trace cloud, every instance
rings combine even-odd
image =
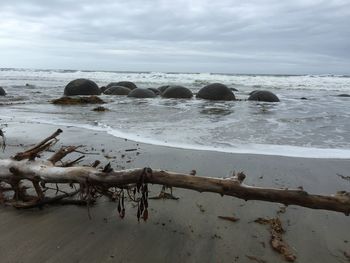
[[[254,1],[223,0],[219,1],[197,0],[190,1],[146,0],[127,1],[39,0],[35,1],[21,0],[12,1],[2,0],[0,12],[0,67],[27,67],[99,69],[110,70],[190,71],[254,73],[349,73],[350,59],[350,33],[348,27],[350,23],[350,2],[343,0],[323,1],[319,0],[295,1],[290,2],[273,0]]]

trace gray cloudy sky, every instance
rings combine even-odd
[[[208,72],[248,73],[327,73],[350,74],[350,0],[295,0],[291,1],[275,0],[254,0],[250,1],[228,0],[196,0],[192,1],[180,0],[137,0],[133,1],[103,0],[98,1],[88,0],[0,0],[0,67],[51,68],[105,70]]]

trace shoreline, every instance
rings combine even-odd
[[[133,261],[206,262],[252,262],[245,256],[253,256],[271,262],[282,262],[283,258],[270,248],[268,227],[252,223],[258,217],[274,217],[282,205],[257,201],[246,201],[210,193],[199,193],[186,190],[174,189],[174,194],[180,200],[150,200],[149,221],[137,223],[136,210],[128,204],[125,219],[121,220],[117,215],[117,204],[101,201],[91,209],[92,220],[88,219],[86,209],[72,206],[58,207],[46,207],[42,210],[21,211],[2,207],[0,211],[0,233],[0,252],[3,262],[127,262]],[[84,163],[90,163],[99,158],[104,166],[110,161],[113,168],[120,169],[145,166],[188,173],[194,168],[198,175],[220,177],[229,176],[234,171],[244,171],[247,176],[245,182],[249,185],[268,187],[284,187],[295,188],[301,185],[308,192],[318,194],[333,194],[337,191],[343,190],[350,191],[350,182],[341,179],[337,174],[347,175],[350,168],[349,159],[320,159],[225,153],[182,149],[144,144],[114,137],[103,132],[44,124],[11,124],[5,128],[8,146],[2,156],[8,156],[41,140],[59,127],[63,130],[55,149],[63,145],[86,145],[81,149],[88,152]],[[350,219],[342,214],[291,206],[280,216],[285,230],[284,239],[295,252],[297,256],[296,262],[341,262],[344,257],[341,251],[349,251],[350,234],[347,230]],[[234,216],[240,218],[238,222],[234,223],[219,219],[218,216]],[[152,186],[150,196],[158,194],[161,187]],[[137,149],[134,151],[124,151],[128,149]]]
[[[103,127],[99,125],[94,126],[87,124],[77,124],[67,123],[58,125],[50,122],[25,122],[26,125],[42,125],[66,127],[72,127],[78,129],[84,129],[89,132],[94,132],[105,133],[117,139],[131,141],[137,143],[159,147],[167,147],[182,150],[203,151],[232,154],[241,154],[277,157],[297,158],[320,159],[341,159],[343,160],[350,159],[350,149],[334,148],[326,148],[308,147],[289,145],[256,144],[250,144],[227,147],[229,148],[210,146],[206,146],[164,142],[159,140],[144,138],[139,139],[139,135],[129,135],[121,131],[115,130],[109,126]]]

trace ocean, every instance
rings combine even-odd
[[[350,158],[350,97],[338,96],[342,94],[350,94],[350,77],[341,75],[251,75],[196,73],[127,72],[56,70],[6,69],[0,70],[0,86],[6,90],[8,96],[0,97],[0,125],[6,133],[6,125],[13,123],[40,123],[79,127],[85,129],[104,131],[113,136],[151,144],[188,149],[208,150],[221,152],[244,153],[315,158]],[[96,105],[72,106],[61,106],[50,104],[51,100],[63,96],[64,85],[77,78],[87,78],[93,80],[100,86],[106,85],[110,82],[131,81],[141,88],[156,88],[163,85],[173,84],[182,85],[196,92],[206,84],[218,82],[239,90],[234,92],[239,101],[209,101],[198,99],[165,99],[160,97],[149,99],[138,99],[121,96],[100,95],[106,102],[107,113],[91,111]],[[280,103],[270,103],[247,101],[249,94],[252,90],[268,90],[276,94],[281,99]]]

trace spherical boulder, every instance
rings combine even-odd
[[[159,95],[161,93],[158,89],[154,88],[149,88],[147,89],[152,91],[157,95]]]
[[[249,96],[248,100],[255,101],[273,102],[278,102],[280,101],[278,97],[273,93],[269,91],[263,90],[259,90],[251,92],[250,96]]]
[[[148,89],[136,88],[137,89],[133,89],[128,95],[128,97],[139,98],[152,98],[156,97],[156,94],[152,91]]]
[[[168,88],[172,86],[170,85],[165,85],[160,87],[157,89],[161,92],[159,93],[162,93]]]
[[[130,89],[122,86],[112,86],[108,88],[104,91],[104,94],[109,95],[128,95],[131,91]]]
[[[99,88],[95,82],[88,79],[75,79],[67,84],[64,91],[64,95],[68,96],[83,95],[99,95],[102,93],[101,92]]]
[[[198,92],[196,97],[199,98],[210,100],[234,100],[236,99],[234,94],[226,85],[219,83],[214,83],[208,85],[204,87]]]
[[[107,85],[107,89],[108,88],[112,86],[122,86],[130,89],[131,90],[135,89],[137,88],[136,84],[132,83],[134,82],[126,81],[122,81],[120,82],[112,82]]]
[[[193,97],[193,93],[188,88],[181,86],[175,85],[169,87],[162,93],[162,97],[167,98],[191,98]]]
[[[0,96],[5,96],[6,95],[6,91],[1,87],[0,88]]]

